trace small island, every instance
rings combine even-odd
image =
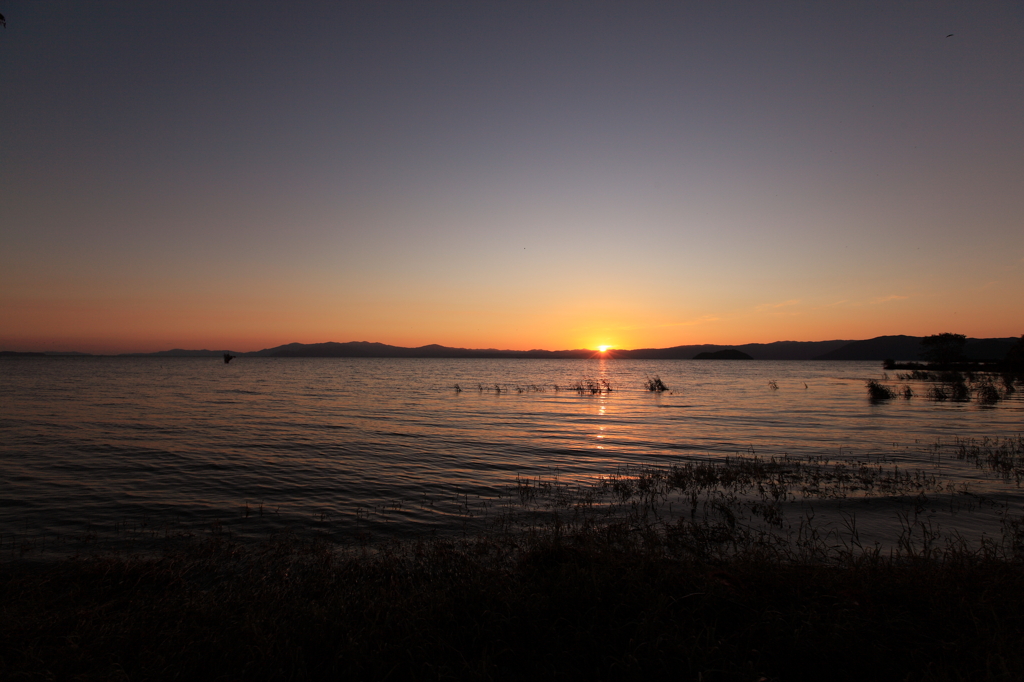
[[[751,360],[754,358],[747,353],[734,349],[727,349],[714,352],[702,352],[694,356],[693,359],[706,360]]]

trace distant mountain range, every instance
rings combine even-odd
[[[892,359],[898,361],[918,361],[924,359],[920,354],[922,337],[898,335],[877,337],[873,339],[850,342],[843,346],[818,356],[814,359],[827,360],[877,360]],[[1018,339],[1015,337],[982,339],[968,338],[963,350],[967,359],[974,361],[1002,361]]]
[[[600,354],[592,349],[557,350],[553,351],[537,349],[524,351],[492,349],[472,349],[448,347],[435,344],[412,348],[395,346],[379,343],[361,341],[342,343],[333,342],[310,344],[294,343],[254,352],[173,350],[141,355],[164,357],[218,357],[227,352],[240,357],[308,357],[329,358],[358,357],[391,358],[470,358],[493,359],[582,359],[596,357]],[[609,350],[604,356],[622,359],[691,359],[698,354],[734,349],[740,350],[757,359],[809,360],[852,343],[848,341],[801,342],[784,341],[767,344],[750,344],[733,346],[702,344],[659,349]]]
[[[841,340],[806,342],[782,341],[764,344],[722,345],[709,344],[680,346],[659,349],[609,350],[605,356],[623,359],[691,359],[702,353],[716,353],[727,350],[737,350],[759,360],[850,360],[879,361],[891,359],[901,362],[922,360],[920,353],[921,337],[899,335],[878,337],[866,340]],[[342,343],[333,342],[310,344],[293,343],[249,353],[223,350],[192,350],[176,349],[145,354],[124,354],[139,357],[221,357],[225,352],[240,357],[307,357],[334,358],[349,357],[402,358],[568,359],[597,357],[598,352],[590,349],[517,351],[513,350],[453,348],[434,344],[412,348],[362,341]],[[964,353],[972,360],[1002,360],[1017,341],[1015,337],[982,339],[968,338]],[[16,353],[4,350],[0,355],[86,355],[78,353]]]

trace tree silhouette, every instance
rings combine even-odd
[[[1016,343],[1008,352],[1005,358],[1005,363],[1012,368],[1019,370],[1024,370],[1024,334]]]
[[[943,333],[925,337],[920,341],[922,349],[921,353],[922,357],[930,362],[941,364],[951,363],[966,360],[963,350],[966,343],[966,336],[962,334]]]

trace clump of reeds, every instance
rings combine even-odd
[[[1016,378],[1013,373],[998,374],[985,371],[970,371],[962,372],[953,370],[932,372],[915,369],[913,372],[897,374],[898,379],[906,381],[924,381],[933,383],[926,393],[932,401],[940,402],[950,400],[960,402],[970,401],[973,395],[980,404],[992,405],[1013,395]],[[911,397],[913,392],[908,385],[902,389],[903,397]]]
[[[934,401],[940,402],[948,400],[963,402],[970,400],[971,390],[965,380],[965,376],[958,372],[945,372],[940,375],[933,375],[933,380],[941,381],[943,383],[934,385],[930,388],[928,394],[930,399]]]
[[[873,379],[866,381],[866,386],[870,399],[874,401],[888,400],[896,397],[897,393],[892,387],[883,384]]]
[[[553,390],[557,391],[566,390],[575,392],[581,395],[590,394],[599,394],[612,392],[612,388],[609,382],[603,379],[594,379],[585,377],[571,384],[564,386],[555,385]]]
[[[984,404],[994,404],[1000,401],[1002,398],[997,388],[989,381],[981,381],[976,387],[976,393],[978,402]]]
[[[970,438],[955,438],[955,451],[957,459],[973,462],[979,467],[984,467],[998,474],[1005,480],[1014,479],[1019,487],[1024,478],[1024,436],[1019,435],[1013,437],[993,438],[985,437],[980,439]]]
[[[668,388],[661,379],[659,375],[654,375],[653,377],[647,376],[644,385],[647,391],[656,392],[663,392],[668,390]]]
[[[971,391],[964,379],[961,376],[960,378],[952,381],[947,384],[949,388],[952,401],[966,402],[970,400]]]
[[[494,392],[495,394],[512,393],[516,393],[521,394],[529,392],[544,392],[544,387],[533,384],[524,385],[514,384],[502,384],[496,383],[489,387],[479,384],[477,385],[479,392]],[[460,387],[456,384],[457,392]]]

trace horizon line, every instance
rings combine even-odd
[[[803,344],[841,342],[849,343],[896,337],[925,338],[907,334],[887,334],[863,339],[827,339],[808,341],[803,340],[783,339],[767,342],[723,343],[687,343],[661,347],[648,346],[633,348],[625,348],[602,344],[594,348],[551,349],[533,348],[522,350],[492,347],[484,348],[473,348],[461,346],[448,346],[437,343],[429,343],[416,346],[400,346],[377,341],[353,341],[339,342],[335,341],[309,342],[295,341],[249,351],[241,351],[229,348],[214,349],[206,348],[188,348],[178,347],[152,351],[86,352],[69,349],[65,350],[18,350],[0,349],[0,353],[7,354],[78,355],[109,357],[132,355],[147,355],[176,352],[199,353],[203,352],[214,353],[227,352],[245,354],[259,353],[294,346],[355,345],[374,345],[405,350],[414,350],[433,347],[455,350],[479,352],[525,353],[537,352],[548,353],[574,353],[585,352],[602,353],[670,350],[676,348],[708,346],[727,348],[747,346],[764,346],[783,343],[799,343]],[[1008,337],[967,337],[968,340],[1001,339],[1018,338],[1015,336]]]

